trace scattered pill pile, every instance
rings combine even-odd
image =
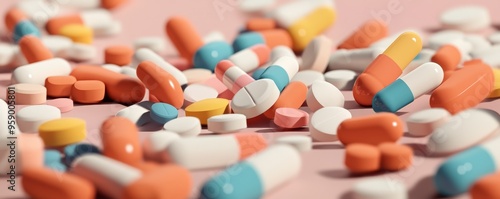
[[[5,100],[0,100],[0,175],[22,176],[21,184],[25,193],[32,198],[64,199],[69,198],[181,199],[192,198],[217,199],[245,199],[260,198],[297,177],[303,168],[302,154],[312,150],[315,143],[335,142],[342,146],[344,157],[344,170],[354,176],[367,176],[407,170],[413,164],[415,151],[411,146],[399,142],[403,136],[426,137],[428,153],[447,158],[435,170],[432,183],[439,195],[446,196],[468,194],[475,199],[500,198],[497,186],[500,181],[500,138],[496,137],[500,130],[500,115],[495,111],[475,107],[483,101],[500,97],[500,32],[484,37],[474,33],[492,26],[488,9],[476,6],[450,8],[441,14],[442,30],[425,38],[418,31],[406,30],[390,36],[388,24],[374,19],[366,21],[335,47],[333,40],[322,34],[336,22],[336,9],[332,0],[291,1],[270,10],[268,15],[251,18],[244,24],[244,28],[230,44],[219,31],[202,37],[188,18],[180,15],[168,17],[163,25],[166,38],[144,36],[129,44],[108,45],[101,53],[92,46],[94,38],[114,36],[121,33],[121,23],[112,17],[112,9],[127,4],[122,0],[88,0],[69,1],[68,5],[82,10],[76,13],[54,15],[44,21],[34,20],[33,9],[43,2],[22,0],[3,14],[10,42],[0,43],[0,68],[11,68],[11,77]],[[360,199],[406,199],[410,196],[404,183],[372,177],[358,180],[352,188],[353,197]],[[101,146],[87,142],[88,131],[85,119],[67,116],[75,107],[100,105],[104,103],[115,103],[127,106],[102,122],[99,131]],[[266,126],[277,131],[307,130],[308,135],[293,135],[281,136],[271,141],[252,129],[256,121],[265,121]],[[430,95],[428,106],[412,112],[403,120],[399,111],[423,95]],[[194,194],[192,171],[215,168],[222,170],[207,178]],[[351,94],[359,108],[374,109],[372,114],[354,117],[347,107],[346,94]],[[243,11],[264,10],[275,1],[243,1],[240,6]],[[167,62],[160,54],[166,49],[165,38],[170,40],[179,55],[178,61]],[[9,137],[17,137],[15,170],[10,161]],[[141,128],[151,124],[161,126],[143,137]],[[89,63],[100,53],[104,58],[104,63]],[[21,109],[14,111],[14,105],[22,105]],[[210,135],[201,134],[203,130],[210,131]]]

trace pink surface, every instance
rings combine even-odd
[[[399,142],[411,145],[415,152],[415,159],[413,165],[405,171],[380,173],[369,176],[350,176],[343,163],[344,153],[343,147],[339,142],[329,143],[315,143],[312,151],[302,153],[303,166],[299,176],[285,185],[274,190],[265,197],[269,199],[322,198],[349,198],[349,191],[353,184],[359,180],[374,177],[382,177],[388,180],[397,180],[402,182],[407,186],[411,199],[436,198],[433,186],[432,177],[437,167],[445,158],[434,157],[426,151],[425,146],[428,138],[414,138],[406,136]],[[165,22],[168,17],[174,15],[183,15],[192,21],[200,34],[205,35],[212,31],[217,30],[223,32],[229,41],[235,37],[239,29],[243,27],[248,16],[238,10],[235,0],[193,0],[189,1],[181,0],[131,0],[128,4],[112,12],[114,17],[122,22],[123,28],[122,34],[115,37],[101,38],[96,38],[95,43],[100,53],[98,57],[89,63],[103,63],[103,50],[107,45],[124,44],[132,45],[131,41],[144,36],[165,36]],[[334,26],[327,31],[326,35],[334,41],[334,46],[365,21],[374,17],[386,21],[389,25],[390,33],[395,33],[407,28],[417,29],[426,32],[436,30],[439,26],[438,17],[443,10],[454,6],[474,4],[481,5],[490,8],[494,24],[500,24],[500,13],[493,10],[500,7],[499,1],[485,0],[470,1],[466,0],[371,0],[336,0],[338,16]],[[62,114],[63,117],[77,117],[87,121],[88,138],[85,140],[100,147],[99,128],[103,120],[112,115],[125,106],[113,103],[104,103],[96,105],[76,105],[72,111]],[[270,143],[279,136],[295,134],[309,134],[306,128],[293,131],[278,131],[272,121],[267,120],[250,124],[249,130],[260,132]],[[346,99],[345,107],[349,109],[354,117],[375,113],[372,109],[359,107],[354,101],[350,91],[342,91]],[[429,108],[429,94],[418,98],[415,102],[399,111],[398,115],[403,119],[407,118],[410,112],[423,109]],[[219,170],[205,170],[192,172],[194,183],[191,199],[196,197],[203,182]],[[7,191],[7,183],[4,177],[0,179],[0,198],[25,198],[20,181],[17,181],[16,192]],[[5,99],[5,87],[10,84],[10,73],[2,73],[0,77],[0,98]],[[487,100],[479,105],[480,108],[488,108],[500,112],[500,100]],[[176,52],[171,44],[167,44],[168,50],[162,54],[165,58],[175,56]],[[3,1],[0,7],[0,14],[3,15],[8,7],[17,1]],[[142,131],[153,130],[159,126],[146,126]],[[467,194],[455,198],[468,198]],[[143,132],[142,138],[149,133]],[[25,106],[16,106],[17,110]],[[209,132],[204,130],[204,134]]]

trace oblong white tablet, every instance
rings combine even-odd
[[[149,49],[155,52],[155,53],[159,53],[163,52],[166,48],[166,42],[164,38],[162,37],[143,37],[136,39],[133,44],[134,49],[137,50],[141,48],[144,48]]]
[[[354,198],[359,199],[407,199],[408,197],[407,191],[405,185],[395,180],[388,178],[374,178],[370,179],[365,179],[360,181],[355,184],[353,188],[353,192]]]
[[[324,72],[328,64],[330,56],[332,45],[332,41],[327,36],[321,35],[312,40],[306,47],[302,54],[302,62],[300,66],[300,70],[314,70],[320,72]]]
[[[163,130],[159,130],[150,134],[143,142],[142,147],[143,145],[143,152],[146,159],[153,160],[159,162],[165,163],[169,162],[169,157],[167,149],[169,145],[176,140],[182,138],[176,133]]]
[[[258,116],[268,110],[277,100],[279,98],[280,92],[273,80],[267,79],[261,79],[256,81],[249,84],[243,88],[238,91],[234,96],[231,102],[231,107],[235,113],[239,113],[244,115],[248,118],[252,118]]]
[[[343,107],[345,99],[343,95],[339,89],[333,85],[328,82],[324,81],[315,81],[311,86],[308,91],[306,101],[309,108],[314,112],[321,108],[333,106],[338,107]]]
[[[274,142],[276,144],[285,144],[293,146],[296,149],[300,152],[303,152],[312,150],[312,138],[308,136],[302,135],[290,135],[286,136],[282,136],[277,138]]]
[[[467,110],[460,112],[452,117],[449,121],[443,124],[434,130],[427,144],[427,147],[430,152],[437,154],[447,154],[459,152],[475,145],[498,133],[500,129],[500,115],[494,111],[485,109],[467,109]]]
[[[106,9],[100,8],[95,9],[85,10],[80,13],[83,23],[91,28],[95,31],[105,27],[109,27],[112,26],[114,21],[110,12]]]
[[[438,50],[441,46],[452,42],[458,40],[463,40],[465,36],[466,35],[462,32],[457,30],[445,30],[438,32],[431,35],[428,40],[428,47],[434,50]]]
[[[27,106],[19,110],[16,115],[16,120],[20,129],[19,130],[24,133],[38,133],[38,127],[43,123],[50,120],[55,119],[61,118],[61,113],[59,109],[53,106],[47,105],[33,105],[31,106]]]
[[[58,56],[64,51],[68,49],[73,45],[73,41],[67,37],[56,35],[47,35],[40,38],[41,42],[55,55]]]
[[[247,128],[247,123],[245,115],[241,114],[222,114],[224,115],[219,115],[213,116],[208,119],[207,127],[209,131],[211,131],[215,133],[231,133]]]
[[[63,57],[67,59],[75,61],[80,62],[86,61],[94,59],[97,55],[97,52],[96,47],[91,45],[79,43],[74,43],[71,47],[61,52],[61,57]]]
[[[195,102],[200,101],[206,99],[216,98],[219,94],[217,90],[209,86],[202,84],[191,84],[186,87],[184,91],[184,106],[187,106]]]
[[[366,68],[379,54],[383,53],[384,49],[382,48],[375,47],[371,48],[355,49],[350,50],[342,49],[337,50],[330,55],[328,66],[328,70],[342,70],[340,69],[351,70],[360,73],[362,73]]]
[[[299,81],[303,83],[307,86],[310,87],[313,83],[315,81],[324,81],[325,79],[323,73],[321,72],[316,71],[312,70],[304,70],[296,73],[291,80],[292,81]]]
[[[104,26],[96,27],[93,29],[94,33],[94,36],[99,37],[106,37],[113,36],[117,35],[121,33],[123,28],[122,29],[122,24],[121,22],[116,20],[112,20],[110,24],[108,26]]]
[[[116,116],[125,117],[133,122],[138,126],[142,126],[148,123],[153,121],[151,117],[150,116],[150,112],[151,106],[155,103],[153,102],[147,101],[143,101],[138,103],[137,103],[127,107],[119,111],[114,115]]]
[[[452,8],[445,11],[441,14],[440,21],[445,28],[454,29],[461,30],[459,31],[469,32],[483,30],[491,25],[491,21],[489,12],[487,8],[480,6],[462,6],[460,7]]]
[[[313,114],[311,118],[309,128],[310,132],[310,136],[316,141],[325,142],[338,141],[337,134],[337,129],[341,122],[352,117],[351,113],[347,109],[340,107],[326,107],[321,109],[320,109]]]
[[[181,72],[186,76],[187,80],[187,83],[190,84],[197,83],[201,83],[206,81],[211,77],[212,73],[210,70],[202,68],[191,68],[193,69],[188,69]]]
[[[199,119],[195,117],[187,116],[185,117],[179,117],[169,121],[169,122],[165,123],[163,127],[164,130],[174,132],[178,134],[182,137],[184,138],[189,137],[194,137],[198,136],[201,132],[201,124]]]
[[[122,69],[121,70],[120,73],[136,79],[138,79],[137,72],[136,74],[136,69],[129,66],[124,66],[120,68]]]
[[[481,35],[466,35],[464,39],[465,41],[470,43],[472,45],[471,54],[477,53],[488,49],[492,47],[492,43],[496,43],[492,41],[491,43],[483,36]]]
[[[268,8],[276,3],[276,0],[241,0],[243,1],[239,1],[239,7],[242,11],[249,12],[265,11]]]
[[[123,68],[119,66],[114,64],[105,64],[101,66],[106,69],[117,73],[121,73],[122,69]]]
[[[65,60],[60,58],[54,58],[46,60],[18,67],[12,73],[11,81],[15,84],[20,83],[36,84],[44,86],[45,82],[45,79],[50,76],[65,76],[69,75],[71,71],[71,67],[69,63]]]
[[[406,119],[408,129],[408,133],[413,136],[420,137],[426,136],[432,133],[436,128],[445,123],[451,118],[451,114],[447,110],[440,108],[430,108],[432,109],[427,109],[413,113]]]
[[[352,88],[357,76],[356,72],[355,72],[351,70],[333,70],[324,74],[325,80],[327,82],[328,82],[333,85],[340,90],[352,90]]]

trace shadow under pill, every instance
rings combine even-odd
[[[315,144],[317,145],[313,145],[313,149],[319,150],[336,149],[344,149],[344,146],[339,144]]]
[[[382,171],[377,171],[368,173],[358,174],[353,174],[346,169],[332,169],[330,170],[324,170],[319,172],[320,175],[329,178],[341,179],[350,178],[356,178],[367,177],[383,175],[386,172]]]
[[[163,127],[164,126],[155,122],[150,122],[142,126],[138,127],[140,131],[158,131],[162,129]]]
[[[437,193],[435,189],[433,180],[433,176],[427,176],[422,178],[408,191],[409,195],[409,199],[414,199],[433,198],[440,198]]]
[[[406,145],[410,147],[411,147],[414,152],[414,155],[420,157],[434,158],[438,158],[442,156],[440,156],[429,151],[429,150],[426,144],[418,143],[407,143],[409,144],[404,144]]]
[[[354,192],[352,191],[347,191],[343,193],[339,198],[340,199],[350,199],[354,198]]]
[[[371,108],[369,107],[365,107],[360,105],[355,101],[345,101],[344,106],[345,109],[356,109]]]
[[[255,131],[255,132],[260,133],[277,133],[277,130],[273,128],[268,128],[270,129],[260,129]]]

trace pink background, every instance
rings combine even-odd
[[[315,143],[314,150],[302,154],[302,170],[297,178],[267,194],[265,198],[273,199],[284,198],[349,198],[349,191],[353,184],[359,180],[375,177],[382,177],[388,180],[398,180],[405,184],[412,199],[433,198],[438,198],[433,187],[432,177],[437,167],[445,158],[433,157],[426,152],[425,146],[428,138],[413,138],[405,136],[400,142],[408,144],[415,149],[415,157],[413,166],[405,171],[381,173],[368,176],[350,176],[343,164],[344,152],[343,147],[339,142],[329,143]],[[114,17],[122,22],[123,30],[119,36],[94,39],[100,53],[104,47],[114,44],[131,44],[133,40],[145,36],[165,36],[164,27],[167,17],[174,15],[183,15],[190,19],[201,35],[205,35],[212,31],[217,30],[224,33],[228,41],[232,40],[249,16],[239,11],[235,0],[131,0],[127,4],[113,12]],[[354,0],[337,0],[336,5],[338,14],[335,24],[325,33],[337,44],[350,33],[366,20],[379,16],[383,13],[390,13],[387,18],[383,18],[389,25],[391,34],[408,28],[420,30],[424,32],[433,31],[440,27],[438,19],[441,12],[445,9],[461,5],[480,5],[490,8],[493,24],[500,24],[500,15],[496,10],[500,5],[497,1],[487,0],[468,1],[464,0]],[[64,113],[62,117],[78,117],[87,121],[87,127],[89,134],[87,141],[100,146],[98,129],[103,120],[119,111],[124,106],[118,104],[78,105],[72,112]],[[283,132],[279,130],[269,121],[264,121],[248,129],[262,133],[271,143],[276,137],[293,134],[308,134],[307,129]],[[371,109],[360,107],[354,102],[351,91],[343,91],[346,98],[346,107],[351,111],[353,118],[374,113]],[[219,170],[205,170],[192,172],[194,183],[191,198],[196,198],[199,188],[206,179],[215,174]],[[419,98],[413,103],[398,112],[402,119],[406,119],[411,112],[428,108],[429,95]],[[7,191],[7,184],[4,177],[0,179],[0,198],[25,198],[19,179],[17,183],[17,192]],[[0,78],[0,97],[5,100],[5,87],[9,85],[10,73],[1,73]],[[500,112],[500,102],[496,100],[489,100],[478,106]],[[2,16],[14,1],[3,1],[0,10]],[[176,55],[174,48],[168,43],[168,50],[162,55],[169,58]],[[217,13],[214,4],[226,6],[227,11]],[[100,54],[92,63],[101,63],[104,57]],[[486,35],[493,29],[481,33]],[[457,198],[468,198],[465,194]],[[142,137],[148,133],[142,133]]]

